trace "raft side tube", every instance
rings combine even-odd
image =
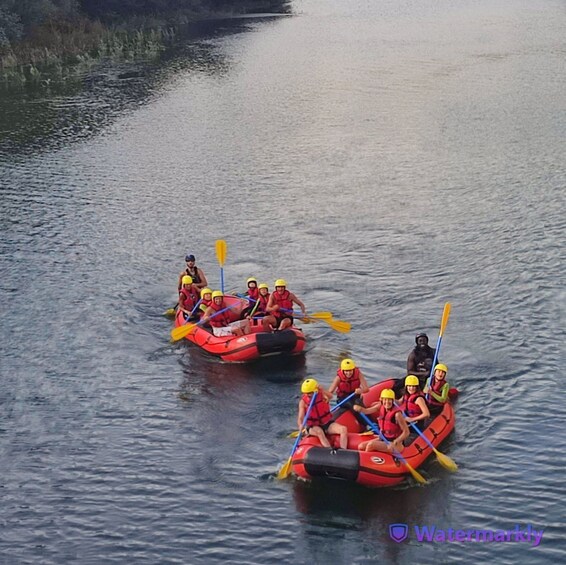
[[[270,333],[260,333],[256,334],[256,342],[259,354],[264,355],[272,353],[291,352],[295,347],[297,343],[297,334],[292,330],[287,330],[287,329],[280,332]]]
[[[304,458],[304,466],[307,473],[312,477],[327,477],[353,481],[357,481],[360,464],[359,451],[326,448],[322,447],[312,447],[307,452]]]

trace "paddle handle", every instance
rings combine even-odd
[[[198,300],[191,312],[189,316],[189,320],[192,317],[201,303],[202,302],[202,298]]]
[[[443,334],[449,319],[451,308],[451,304],[447,302],[444,306],[439,335],[431,368],[431,370],[427,384],[428,388],[430,389],[434,373],[434,368],[436,365],[438,359],[438,355],[442,341]],[[426,398],[427,402],[430,398],[430,393],[427,393]]]
[[[407,422],[417,433],[418,435],[422,437],[429,446],[434,450],[435,448],[434,446],[426,436],[420,429],[416,423],[414,422]],[[406,412],[402,411],[403,417],[407,418]],[[400,408],[400,406],[396,401],[394,405]]]
[[[435,352],[433,359],[433,364],[432,362],[431,370],[428,381],[427,382],[427,388],[431,386],[434,373],[434,368],[436,364],[438,357],[438,353],[441,345],[442,339],[442,335],[439,335],[439,337],[436,345]],[[426,397],[427,401],[428,401],[430,397],[430,393],[427,393]]]
[[[299,431],[299,434],[293,446],[290,457],[293,456],[299,443],[301,439],[301,432],[304,428],[306,424],[318,392],[315,392],[312,397],[307,410]]]
[[[337,410],[340,406],[348,401],[357,394],[354,392],[339,402],[333,407],[332,406],[331,412],[333,412]]]
[[[358,412],[362,417],[375,433],[376,431],[380,438],[387,446],[392,443],[386,439],[377,425],[373,423],[367,415],[362,412]],[[394,451],[394,455],[403,462],[407,464],[406,460],[396,451]]]

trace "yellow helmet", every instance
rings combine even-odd
[[[249,277],[246,282],[247,286],[249,286],[249,283],[254,282],[257,284],[257,279],[254,277]]]
[[[274,286],[277,287],[281,287],[279,286],[285,287],[288,285],[284,279],[277,279],[275,282]]]
[[[446,365],[441,363],[440,363],[436,365],[434,370],[440,370],[446,373],[448,372],[448,369]]]
[[[222,291],[218,290],[217,290],[213,292],[212,293],[212,299],[216,298],[217,297],[223,297],[224,295]]]
[[[182,283],[183,285],[188,284],[192,284],[193,282],[192,276],[186,275],[182,277]]]
[[[408,375],[405,380],[405,386],[419,386],[419,378],[414,375]]]
[[[393,390],[391,389],[383,389],[381,392],[380,399],[390,399],[395,400],[395,394]]]
[[[301,387],[301,392],[305,394],[309,394],[314,392],[318,390],[318,383],[315,379],[311,378],[307,378],[302,384]]]
[[[202,298],[207,294],[211,294],[212,292],[212,290],[208,288],[203,288],[200,292],[200,297]]]
[[[260,283],[258,287],[258,290],[263,288],[268,289],[268,284],[264,283]]]
[[[355,362],[351,359],[348,358],[341,361],[341,363],[340,367],[342,371],[351,370],[355,370],[356,366]]]

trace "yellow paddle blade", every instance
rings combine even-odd
[[[332,319],[332,312],[323,311],[321,312],[316,312],[312,314],[308,314],[307,317],[309,318],[313,318],[323,320],[328,320]]]
[[[174,317],[176,312],[174,308],[169,308],[162,314],[165,316],[170,318]]]
[[[444,307],[443,313],[441,321],[440,334],[438,335],[442,335],[447,325],[451,309],[451,304],[447,302]]]
[[[457,464],[448,456],[444,454],[436,449],[433,450],[436,455],[438,461],[443,467],[452,472],[457,472],[458,468]]]
[[[403,462],[415,480],[421,484],[427,484],[427,480],[416,470],[405,460]]]
[[[285,464],[282,466],[277,475],[277,479],[281,480],[285,479],[289,476],[291,468],[292,463],[292,459],[293,458],[289,457]]]
[[[358,435],[366,436],[370,435],[374,436],[375,435],[373,431],[369,430],[362,432]]]
[[[333,320],[322,320],[325,322],[329,324],[329,325],[332,329],[341,333],[347,333],[351,331],[351,325],[350,323],[345,321],[337,320],[331,319]]]
[[[299,436],[299,432],[298,431],[294,431],[287,435],[288,438],[297,438]]]
[[[216,240],[215,244],[216,254],[217,259],[220,267],[223,267],[226,258],[227,250],[227,244],[225,240]]]
[[[170,334],[172,341],[177,341],[183,338],[189,334],[196,326],[196,324],[184,324],[186,325],[179,326],[172,329]]]

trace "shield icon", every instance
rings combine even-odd
[[[407,524],[398,523],[394,524],[389,524],[389,534],[392,540],[399,543],[407,539],[409,529]]]

